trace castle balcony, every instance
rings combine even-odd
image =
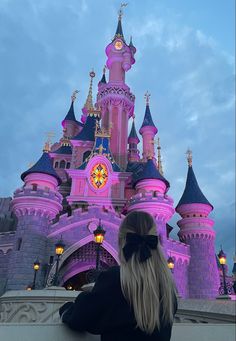
[[[60,322],[58,310],[65,302],[74,301],[79,292],[75,291],[67,291],[63,288],[52,287],[43,290],[23,291],[9,291],[0,297],[0,340],[9,341],[39,341],[43,340],[52,341],[99,341],[101,336],[85,333],[80,333],[72,331]],[[194,299],[185,300],[179,299],[178,304],[178,309],[173,328],[171,341],[195,341],[199,340],[204,341],[235,341],[235,324],[236,308],[235,303],[231,300],[192,300]],[[233,295],[231,299],[236,298]]]

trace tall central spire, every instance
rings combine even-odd
[[[92,91],[93,83],[93,79],[95,76],[95,72],[92,70],[89,75],[90,75],[90,83],[88,95],[84,106],[88,111],[94,110],[93,104]]]
[[[127,6],[129,4],[125,3],[122,3],[118,12],[118,22],[116,32],[114,38],[114,39],[119,38],[123,39],[124,41],[124,38],[122,26],[121,19],[122,21],[123,12],[123,8]]]

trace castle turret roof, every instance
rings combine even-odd
[[[89,114],[87,117],[86,121],[83,128],[79,133],[77,136],[73,137],[73,140],[92,141],[95,141],[95,138],[96,122],[98,118],[98,117],[92,114]]]
[[[147,102],[146,106],[144,118],[141,128],[145,127],[146,126],[151,126],[156,128],[155,124],[154,124],[150,110],[149,104]]]
[[[61,179],[60,178],[57,174],[53,167],[52,161],[50,157],[48,152],[43,152],[42,156],[40,158],[33,166],[23,173],[22,172],[21,178],[24,182],[24,178],[28,175],[34,173],[40,173],[50,175],[56,178],[59,184],[61,183]]]
[[[145,179],[157,179],[163,181],[166,185],[168,189],[170,185],[168,181],[161,175],[156,166],[154,163],[153,159],[149,159],[145,164],[143,169],[142,172],[141,171],[139,175],[135,180],[134,186],[137,182],[138,182]]]
[[[135,126],[134,119],[132,125],[131,130],[129,136],[129,138],[134,138],[138,140],[139,143],[140,141],[137,134]]]
[[[61,145],[58,149],[53,152],[53,153],[60,154],[72,154],[72,149],[70,145],[63,145],[65,144]]]
[[[64,121],[67,120],[68,120],[72,121],[77,122],[75,117],[74,110],[74,103],[72,100],[70,108],[66,116],[65,117]]]
[[[199,186],[196,178],[194,173],[192,165],[189,165],[188,170],[186,183],[184,191],[182,196],[179,202],[176,207],[177,208],[182,205],[187,204],[198,203],[210,205],[213,209],[213,207],[203,194]]]

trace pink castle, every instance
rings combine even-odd
[[[146,106],[142,125],[139,130],[142,140],[142,154],[138,146],[140,142],[135,126],[134,115],[135,98],[125,80],[126,74],[135,63],[136,49],[131,40],[129,45],[124,38],[120,12],[117,28],[113,39],[107,46],[105,50],[107,57],[106,65],[110,76],[106,80],[105,71],[98,85],[96,104],[92,98],[92,84],[95,72],[90,73],[91,81],[88,96],[82,111],[81,122],[76,119],[74,111],[75,91],[69,110],[62,123],[63,135],[59,142],[51,146],[47,143],[41,157],[36,164],[22,174],[23,186],[15,191],[13,199],[2,202],[17,219],[17,227],[0,234],[0,249],[5,250],[0,256],[1,282],[2,291],[14,289],[24,289],[33,280],[33,262],[38,258],[41,265],[38,273],[37,282],[38,287],[44,287],[54,274],[56,265],[49,261],[50,256],[54,255],[54,245],[61,237],[65,244],[65,251],[60,258],[59,267],[59,278],[61,286],[78,288],[87,283],[87,273],[95,266],[96,248],[93,232],[100,223],[106,232],[101,251],[101,267],[105,268],[118,264],[117,235],[120,222],[127,212],[139,210],[148,212],[154,217],[162,246],[167,259],[171,257],[174,263],[173,274],[180,296],[184,298],[215,298],[218,294],[219,278],[214,249],[215,232],[213,228],[214,222],[209,216],[213,208],[201,191],[193,170],[191,153],[188,151],[188,169],[186,185],[182,196],[175,209],[173,200],[168,194],[170,185],[163,175],[160,154],[160,147],[158,143],[158,156],[155,155],[155,138],[158,132],[151,113],[148,92],[146,96]],[[182,217],[178,222],[179,230],[179,240],[172,239],[170,235],[172,228],[168,223],[175,211]],[[128,132],[128,121],[132,120],[132,129]]]

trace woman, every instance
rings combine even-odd
[[[175,291],[175,287],[172,280],[172,276],[167,266],[167,262],[162,253],[158,237],[156,234],[156,226],[152,216],[144,212],[131,212],[124,219],[119,230],[119,247],[120,267],[114,267],[100,274],[92,291],[80,293],[74,303],[69,302],[60,308],[60,314],[63,322],[73,329],[80,331],[87,331],[94,334],[101,334],[101,341],[159,341],[169,341],[171,336],[171,332],[173,321],[177,308],[177,303]]]

